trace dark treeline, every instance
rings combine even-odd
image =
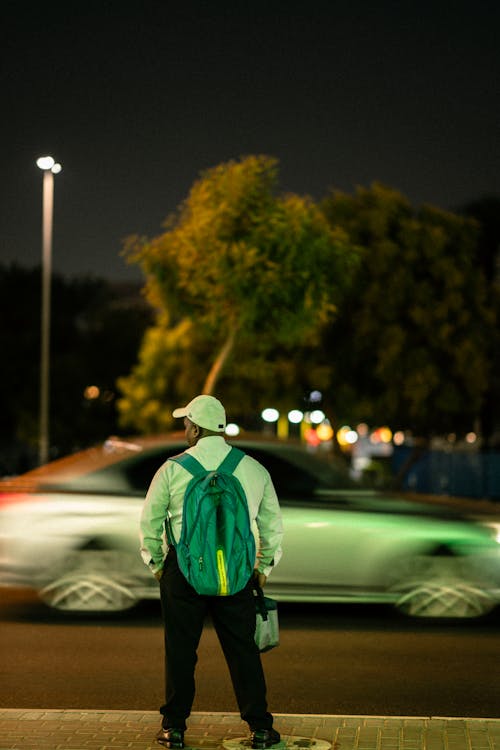
[[[89,445],[118,430],[116,411],[116,378],[128,371],[135,358],[143,332],[150,320],[151,313],[137,285],[112,283],[98,278],[78,277],[69,279],[55,273],[52,279],[50,383],[50,454],[52,458]],[[0,265],[0,325],[3,355],[0,370],[0,405],[2,429],[0,435],[0,474],[19,473],[37,464],[39,425],[41,268],[26,269],[16,265]]]

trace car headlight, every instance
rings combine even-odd
[[[494,522],[487,522],[484,524],[491,532],[493,537],[498,544],[500,544],[500,523]]]

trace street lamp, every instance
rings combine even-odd
[[[42,231],[42,268],[41,323],[40,393],[39,442],[39,465],[47,463],[49,456],[49,393],[50,371],[50,328],[51,294],[52,237],[53,212],[54,174],[61,172],[61,166],[50,156],[39,157],[36,163],[39,168],[43,170],[43,208]]]

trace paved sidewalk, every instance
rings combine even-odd
[[[300,750],[304,748],[343,750],[500,750],[500,719],[449,718],[443,717],[397,717],[275,714],[275,727],[282,733],[282,742],[275,750]],[[160,750],[154,739],[160,724],[158,712],[126,711],[36,710],[31,709],[0,709],[0,750]],[[189,720],[185,739],[187,748],[239,750],[247,748],[247,727],[236,713],[194,713]]]

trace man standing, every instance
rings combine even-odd
[[[141,518],[141,555],[159,582],[165,633],[165,664],[166,700],[160,711],[163,717],[157,741],[168,748],[183,748],[186,720],[190,714],[195,694],[194,676],[198,646],[206,613],[210,613],[228,665],[241,717],[250,727],[252,748],[265,749],[280,742],[280,735],[273,727],[273,716],[267,711],[266,685],[259,652],[254,642],[255,624],[255,607],[253,591],[253,577],[262,586],[281,556],[282,522],[278,500],[269,472],[258,462],[246,454],[233,472],[245,491],[257,552],[254,574],[242,590],[230,596],[207,596],[198,594],[180,571],[174,545],[170,544],[165,557],[165,523],[168,518],[175,543],[179,541],[182,524],[184,494],[192,477],[188,470],[175,461],[167,460],[154,476],[146,497]],[[231,450],[224,437],[226,417],[223,405],[213,396],[199,395],[187,405],[172,412],[175,418],[183,417],[188,448],[186,452],[195,458],[207,470],[216,470]]]

